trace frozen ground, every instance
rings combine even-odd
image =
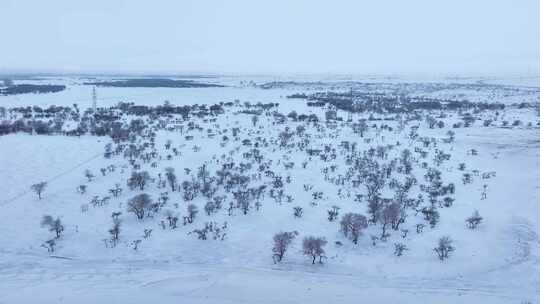
[[[442,148],[452,151],[452,160],[444,165],[444,178],[457,184],[454,207],[441,211],[441,222],[436,228],[408,238],[409,252],[399,259],[392,255],[394,241],[400,241],[399,235],[393,235],[388,242],[372,247],[367,232],[356,246],[341,237],[336,226],[324,220],[325,209],[308,208],[309,194],[303,193],[301,184],[309,182],[324,189],[326,196],[323,207],[338,203],[347,211],[358,208],[337,195],[333,186],[323,181],[320,171],[324,164],[311,163],[306,171],[295,168],[291,173],[294,182],[287,186],[296,201],[279,205],[266,201],[262,211],[230,218],[224,213],[213,218],[216,222],[229,221],[229,237],[224,241],[201,241],[187,235],[185,226],[175,230],[161,230],[155,220],[146,219],[140,224],[129,214],[123,214],[125,243],[113,249],[104,247],[102,241],[107,235],[112,211],[125,209],[125,201],[133,195],[129,190],[105,207],[82,214],[79,208],[94,195],[103,194],[115,181],[124,184],[130,170],[97,177],[83,197],[75,192],[75,186],[86,182],[82,171],[89,169],[99,176],[99,168],[112,164],[123,165],[124,159],[105,160],[101,155],[108,139],[85,136],[80,138],[53,136],[9,135],[0,137],[0,165],[2,230],[0,236],[0,303],[143,303],[148,301],[194,303],[516,303],[540,301],[540,203],[540,133],[538,128],[516,128],[482,127],[478,122],[473,128],[456,129],[456,144]],[[135,90],[136,102],[160,104],[165,100],[180,104],[226,101],[281,102],[280,111],[318,111],[303,108],[303,102],[283,99],[289,90],[262,90],[254,88],[227,88],[220,89],[182,89],[169,94],[166,89]],[[270,256],[271,238],[276,231],[293,229],[307,234],[324,235],[329,241],[326,264],[314,266],[300,254],[300,240],[296,241],[283,263],[275,265]],[[183,142],[183,135],[164,131],[157,136],[159,147],[169,138],[181,149],[182,157],[163,162],[163,166],[174,166],[179,173],[185,167],[194,168],[216,155],[230,152],[232,146],[220,147],[217,140],[198,135],[193,142]],[[51,256],[40,245],[49,233],[38,224],[43,214],[60,215],[67,227],[56,253]],[[485,181],[478,179],[470,185],[461,185],[457,165],[460,161],[481,172],[496,171],[497,177]],[[449,259],[441,263],[431,251],[439,236],[450,234],[455,239],[456,253]],[[18,99],[4,99],[8,106],[20,105],[21,100],[41,105],[48,104],[56,94],[23,96]],[[249,116],[227,114],[219,119],[218,124],[250,128]],[[464,226],[464,219],[477,208],[486,220],[478,230],[471,231]],[[138,251],[131,250],[127,242],[140,236],[146,226],[155,230],[153,238],[144,241]],[[42,201],[28,191],[29,185],[41,180],[51,181]],[[130,94],[129,89],[100,89],[100,96],[115,104],[115,97]],[[90,95],[87,87],[76,87],[60,96],[65,104],[75,96]],[[257,136],[274,137],[278,131],[263,118]],[[505,116],[530,121],[538,120],[530,113],[510,109]],[[291,208],[296,205],[305,206],[306,212],[302,219],[292,219]],[[266,158],[283,159],[283,152],[264,149]],[[440,138],[442,131],[424,129],[419,133]],[[393,143],[403,135],[397,134],[395,138],[378,139],[379,143]],[[483,183],[488,185],[487,199],[480,200]],[[344,132],[339,139],[355,140],[355,134]],[[290,158],[299,164],[305,156],[292,153]],[[479,156],[466,155],[470,149],[477,149]],[[190,149],[194,144],[203,147],[198,153]],[[330,139],[323,136],[316,141],[322,145]],[[333,246],[334,239],[345,243],[342,247]],[[173,194],[172,201],[181,201],[181,194]],[[156,197],[160,190],[150,190]],[[316,136],[317,130],[307,130]]]

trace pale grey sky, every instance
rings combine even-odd
[[[463,74],[519,74],[540,73],[540,0],[344,0],[277,0],[267,1],[245,0],[174,0],[0,0],[0,71],[19,69],[70,71],[206,72],[221,73],[290,73]]]

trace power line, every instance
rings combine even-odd
[[[94,155],[90,158],[78,164],[71,168],[52,177],[47,180],[43,181],[48,184],[53,181],[67,174],[72,172],[76,169],[90,162],[98,157],[103,155],[103,153],[99,153],[95,155]],[[0,207],[2,207],[13,202],[26,195],[30,192],[30,190],[25,190],[17,195],[1,203],[0,202]],[[30,187],[27,187],[27,189],[30,189]]]
[[[161,93],[157,92],[150,92],[152,93],[138,94],[130,95],[116,96],[102,97],[96,98],[97,101],[102,100],[102,101],[107,100],[119,99],[117,100],[119,101],[137,97],[141,97],[154,95],[158,95]],[[93,98],[84,98],[80,99],[76,99],[69,101],[67,101],[73,103],[86,102],[93,102]],[[19,103],[23,104],[27,103],[23,100],[21,100],[19,96],[13,94],[12,98],[16,99]],[[58,104],[58,100],[54,101],[40,101],[41,104]],[[66,104],[68,102],[63,103]]]

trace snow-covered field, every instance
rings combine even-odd
[[[452,124],[462,120],[458,112],[437,119],[444,122],[445,127],[429,129],[424,120],[412,120],[401,130],[399,120],[372,120],[363,138],[354,132],[344,110],[336,113],[344,120],[325,124],[325,108],[307,107],[304,100],[284,98],[290,94],[310,89],[297,86],[266,90],[238,85],[235,79],[222,81],[235,87],[186,89],[154,88],[98,88],[99,107],[110,107],[123,100],[154,107],[167,100],[174,105],[209,104],[239,100],[215,118],[190,116],[189,122],[176,117],[145,120],[155,133],[155,146],[146,146],[144,152],[156,152],[147,163],[136,157],[132,163],[122,152],[107,159],[103,155],[107,143],[117,147],[109,137],[13,134],[0,136],[0,204],[2,228],[0,235],[0,303],[143,303],[147,301],[189,303],[517,303],[540,302],[540,139],[539,118],[533,110],[509,106],[496,115],[491,111],[475,113],[480,119],[468,128],[452,128]],[[381,224],[369,224],[355,245],[339,230],[339,218],[348,212],[368,214],[365,188],[343,180],[351,166],[346,159],[353,153],[342,145],[344,141],[357,144],[358,151],[387,147],[387,156],[378,158],[382,165],[400,159],[403,150],[408,148],[415,158],[411,175],[419,182],[410,189],[410,198],[423,194],[424,202],[406,210],[406,220],[384,240],[370,238],[381,234]],[[244,169],[251,182],[234,190],[264,185],[268,187],[257,208],[252,204],[246,214],[239,208],[228,209],[234,195],[218,185],[216,195],[226,196],[223,208],[209,215],[203,208],[209,199],[200,194],[187,202],[183,193],[159,184],[158,180],[165,179],[165,168],[174,167],[179,184],[194,179],[198,168],[205,163],[211,177],[226,163],[249,163],[254,167]],[[73,84],[66,91],[55,94],[0,96],[1,107],[64,105],[78,104],[81,110],[91,106],[91,87]],[[430,202],[420,186],[429,167],[439,169],[443,185],[455,183],[452,207],[439,206],[440,220],[433,228],[427,225],[419,208]],[[424,96],[501,102],[506,104],[539,101],[540,94],[525,88],[511,95],[505,88],[488,93],[463,90],[430,92]],[[152,216],[140,220],[126,210],[128,200],[143,191],[156,200],[166,191],[169,200]],[[312,265],[311,259],[302,254],[302,238],[310,235],[324,237],[327,241],[324,263]],[[298,231],[298,235],[280,263],[274,263],[272,257],[273,235],[281,231]],[[64,228],[53,253],[41,245],[55,234],[39,226],[44,214],[60,217]],[[224,240],[199,240],[192,231],[204,227],[205,221],[227,226]],[[126,183],[136,163],[154,179],[142,190],[127,188]],[[279,103],[278,107],[264,113],[254,122],[251,114],[240,113],[248,102]],[[299,114],[316,114],[320,121],[317,125],[288,119],[278,123],[273,113],[274,109],[285,115],[294,110]],[[451,236],[455,250],[447,260],[439,260],[433,250],[439,238],[446,235]],[[109,240],[113,212],[122,212],[120,237],[115,247]],[[90,203],[94,196],[105,197],[116,182],[123,188],[121,195],[110,198],[106,205],[93,207]],[[282,187],[272,187],[274,179],[260,169],[252,154],[256,148],[262,156],[262,163],[283,181]],[[194,203],[200,210],[193,223],[182,224],[188,203]],[[475,230],[467,228],[465,221],[477,209],[484,220]],[[42,200],[30,190],[30,185],[47,180]],[[178,227],[171,230],[166,221],[167,210],[179,216]],[[340,207],[338,220],[329,221],[326,213],[334,204]],[[400,257],[394,255],[394,243],[405,243],[408,250]],[[271,187],[282,189],[286,198],[278,200],[268,193]],[[328,159],[307,155],[306,148],[321,149]],[[433,160],[438,151],[450,154],[450,158],[435,165]],[[392,198],[395,191],[387,185],[379,192],[382,197]],[[142,147],[149,137],[140,136],[127,143]],[[294,133],[285,145],[279,145],[283,132]],[[519,126],[500,126],[503,120],[513,121],[522,120]],[[408,175],[394,171],[391,176],[402,182]],[[367,118],[370,113],[352,114],[352,121]],[[302,217],[293,217],[293,206],[303,209]],[[455,141],[445,142],[449,129],[455,132]],[[472,182],[464,184],[461,179],[466,172],[472,176]],[[410,137],[411,126],[418,126],[418,137]],[[481,120],[494,119],[493,126],[483,126]],[[84,176],[87,169],[95,175],[91,182]],[[88,188],[82,195],[75,190],[81,184]],[[435,140],[423,147],[421,137]],[[145,229],[152,229],[151,237],[143,238]],[[419,224],[426,224],[421,233],[416,231]],[[157,128],[161,119],[168,128]],[[100,168],[116,167],[102,174]],[[317,191],[323,192],[318,199],[312,195]],[[427,158],[420,157],[420,150],[426,152]],[[374,114],[383,118],[395,116]],[[170,139],[171,148],[164,148]]]

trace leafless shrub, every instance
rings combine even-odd
[[[477,210],[475,210],[473,214],[469,217],[466,220],[466,221],[468,228],[472,229],[476,229],[478,225],[482,222],[483,218],[483,216],[482,218]]]
[[[408,250],[407,246],[405,244],[401,243],[395,243],[394,246],[394,255],[399,257],[403,255],[404,251]]]

